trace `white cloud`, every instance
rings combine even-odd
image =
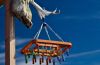
[[[0,53],[0,63],[4,63],[5,61],[5,54],[4,53]]]
[[[0,58],[4,57],[4,53],[0,53]]]
[[[90,19],[100,19],[100,16],[98,17],[90,15],[88,16],[89,15],[85,16],[65,16],[64,19],[77,19],[81,20]]]
[[[31,58],[27,64],[25,62],[25,60],[21,61],[22,62],[17,62],[17,65],[29,65],[33,65],[32,63],[32,62]],[[34,65],[40,65],[39,62],[39,58],[37,58],[37,61]],[[41,64],[42,65],[46,65],[46,61],[44,59],[44,63]],[[51,63],[49,63],[49,65],[54,65]],[[55,65],[60,65],[58,63]]]
[[[95,63],[91,63],[94,65],[100,65],[100,62],[93,62]]]
[[[94,50],[92,51],[84,52],[80,53],[72,54],[66,58],[70,58],[84,56],[90,54],[100,53],[100,50]],[[25,61],[24,56],[20,56],[16,58],[17,62],[17,65],[33,65],[32,62],[32,60],[30,60],[28,64],[25,64]],[[26,42],[31,40],[31,38],[22,38],[24,39],[20,38],[17,38],[16,42],[17,40],[17,44],[15,45],[19,46],[20,44],[24,44]],[[4,58],[5,58],[4,54],[5,55],[4,53],[0,53],[0,63],[4,63],[5,62]],[[39,65],[39,59],[36,64],[34,65]],[[44,62],[42,65],[46,65]],[[20,48],[16,49],[19,50],[20,50]],[[51,64],[53,63],[49,64],[49,65],[53,65]],[[55,64],[58,65],[60,63]],[[1,46],[0,45],[0,47],[1,47]],[[1,61],[1,59],[2,59],[2,60]]]
[[[26,42],[30,41],[32,39],[30,38],[16,38],[16,46],[20,46],[18,45],[23,44]],[[4,63],[5,61],[5,53],[3,52],[1,53],[0,54],[0,63]],[[2,43],[2,45],[0,45],[1,50],[2,49],[5,49],[5,43],[6,42],[2,41],[0,43]],[[17,48],[16,51],[18,51],[22,48]]]
[[[67,57],[69,58],[78,57],[90,54],[100,53],[100,50],[94,50],[94,51],[82,52],[83,53],[72,54],[69,56]]]
[[[16,38],[16,44],[17,46],[26,42],[30,41],[32,39],[30,38]]]
[[[91,19],[89,20],[94,19],[100,19],[100,11],[97,11],[97,12],[90,14],[78,15],[67,16],[63,16],[63,18],[61,17],[63,19],[74,19],[83,20],[87,19],[85,20]]]
[[[83,56],[91,54],[100,53],[100,50],[94,50],[92,51],[85,52],[74,54],[72,54],[66,58],[71,58]],[[31,61],[32,58],[30,58],[28,63],[26,64],[25,61],[24,56],[21,56],[16,58],[17,62],[16,61],[17,65],[34,65],[32,63],[32,59]],[[4,63],[4,53],[1,53],[0,56],[0,63]],[[37,63],[36,61],[35,65],[40,65],[39,62],[39,58],[37,58]],[[46,65],[46,62],[45,62],[41,65]],[[97,63],[93,64],[96,65],[100,65]],[[56,62],[56,65],[58,65],[60,64]],[[52,63],[48,65],[54,65]],[[2,59],[2,60],[1,61],[1,59]]]
[[[30,38],[16,38],[16,46],[18,46],[25,43],[26,42],[31,41],[29,40],[33,40]],[[1,41],[0,43],[2,43],[2,45],[0,45],[0,48],[4,49],[5,47],[4,43],[5,45],[5,41]]]

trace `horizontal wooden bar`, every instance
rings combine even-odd
[[[42,46],[49,47],[58,47],[58,45],[48,44],[37,43],[38,46]]]
[[[33,42],[40,43],[46,44],[44,43],[48,44],[59,45],[65,45],[69,47],[73,46],[72,45],[70,42],[66,42],[56,41],[49,40],[37,39],[38,40],[33,40]]]
[[[38,55],[43,56],[54,56],[58,54],[56,53],[51,53],[53,54],[48,53],[38,52],[40,53],[36,52],[35,52],[37,57]],[[29,51],[26,52],[22,54],[31,54],[31,52]]]
[[[0,5],[4,4],[4,0],[0,0]]]
[[[57,53],[50,54],[46,53],[42,54],[44,53],[39,53],[40,56],[57,56]]]

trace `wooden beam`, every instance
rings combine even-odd
[[[49,40],[37,39],[38,40],[33,40],[32,42],[46,44],[44,43],[49,44],[58,45],[62,45],[66,46],[70,48],[72,45],[70,42],[65,42],[57,41]]]
[[[14,24],[13,17],[10,10],[11,10],[10,7],[10,0],[5,0],[5,7],[6,11],[5,22],[5,65],[15,65],[16,64],[15,61],[15,37]]]
[[[42,50],[40,48],[38,52],[38,49],[34,49],[34,52],[45,53],[51,53],[51,50]]]
[[[0,0],[0,4],[1,6],[4,2],[4,0]]]
[[[37,43],[38,46],[42,46],[49,47],[58,47],[58,45],[47,44]]]

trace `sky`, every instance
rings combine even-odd
[[[100,0],[61,0],[35,0],[40,6],[45,7],[45,9],[53,11],[56,8],[61,11],[61,13],[57,15],[51,15],[47,17],[46,18],[45,22],[47,22],[56,32],[57,33],[65,40],[63,41],[68,41],[72,42],[73,45],[71,49],[70,50],[70,56],[66,56],[68,55],[64,54],[65,61],[60,64],[57,61],[56,65],[100,65]],[[25,64],[24,56],[20,53],[20,50],[31,40],[32,40],[35,34],[38,30],[41,24],[41,22],[36,10],[34,8],[31,4],[30,7],[31,8],[33,17],[32,16],[33,27],[30,29],[26,28],[17,18],[14,18],[15,23],[15,27],[16,45],[16,65],[32,65],[31,60],[31,58],[28,64]],[[5,47],[4,43],[5,37],[5,8],[4,6],[0,8],[0,65],[5,65],[4,53]],[[52,38],[52,40],[54,40],[56,39],[53,34],[50,33]],[[44,38],[45,33],[41,33],[41,38]],[[38,65],[38,62],[35,64]],[[51,63],[50,65],[52,65]]]

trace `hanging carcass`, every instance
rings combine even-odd
[[[23,22],[21,23],[25,23],[23,24],[27,26],[25,27],[31,28],[32,26],[32,13],[30,9],[29,4],[32,4],[37,11],[41,19],[44,19],[46,15],[47,16],[51,14],[57,14],[58,13],[57,10],[52,11],[48,11],[39,6],[34,0],[12,0],[11,4],[11,8],[12,12],[14,15],[15,16],[20,20]]]

